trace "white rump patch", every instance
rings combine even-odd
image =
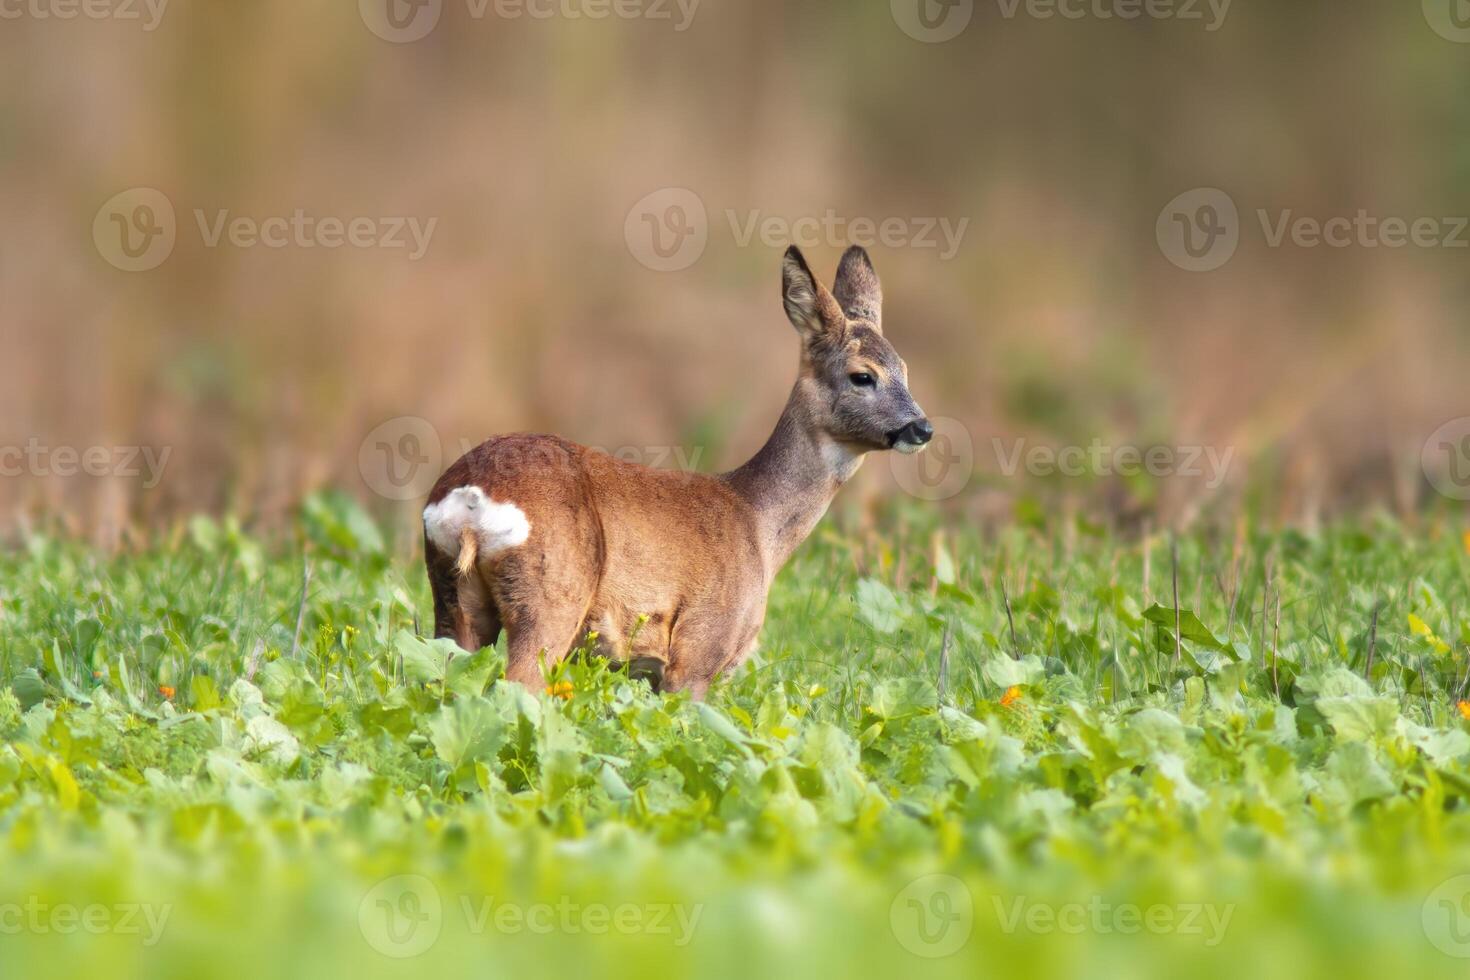
[[[460,553],[462,531],[468,527],[475,531],[481,556],[488,556],[525,543],[529,536],[530,524],[523,511],[511,502],[500,503],[488,498],[478,486],[465,486],[454,489],[439,502],[426,507],[423,515],[426,532],[431,542],[447,555],[456,556]]]

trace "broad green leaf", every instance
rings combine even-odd
[[[1225,645],[1206,628],[1193,611],[1182,608],[1179,612],[1179,632],[1183,639],[1208,649],[1218,651],[1226,649]],[[1175,611],[1173,607],[1164,607],[1156,603],[1143,612],[1144,619],[1163,627],[1172,638],[1175,625]]]
[[[994,655],[984,661],[982,667],[983,676],[992,684],[1001,688],[1026,685],[1038,683],[1045,675],[1045,668],[1040,659],[1033,655],[1029,655],[1017,661],[1002,655]]]
[[[492,759],[501,746],[509,728],[508,722],[492,703],[481,697],[464,697],[443,708],[430,719],[428,724],[430,735],[436,754],[454,770],[468,762]]]
[[[891,634],[899,629],[905,617],[903,608],[898,598],[888,586],[874,579],[866,578],[858,582],[856,593],[856,600],[860,617],[874,629],[880,633]]]

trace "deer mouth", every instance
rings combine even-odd
[[[931,441],[934,431],[928,420],[920,418],[888,434],[889,447],[905,454],[917,453]]]

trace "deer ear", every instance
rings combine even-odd
[[[833,292],[838,303],[849,319],[866,321],[881,334],[881,317],[882,293],[880,281],[864,248],[855,245],[848,248],[841,259],[835,280]]]
[[[845,333],[846,319],[836,299],[813,275],[800,250],[794,245],[787,249],[782,262],[782,292],[783,304],[789,319],[802,337],[809,342],[822,338],[839,338]]]

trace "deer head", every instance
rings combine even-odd
[[[907,365],[881,332],[881,285],[865,249],[854,245],[843,254],[831,292],[815,279],[800,250],[792,245],[783,258],[782,295],[786,313],[802,339],[801,368],[792,407],[800,410],[802,424],[854,455],[873,450],[893,449],[907,453],[919,452],[933,437],[933,428],[909,392]]]

